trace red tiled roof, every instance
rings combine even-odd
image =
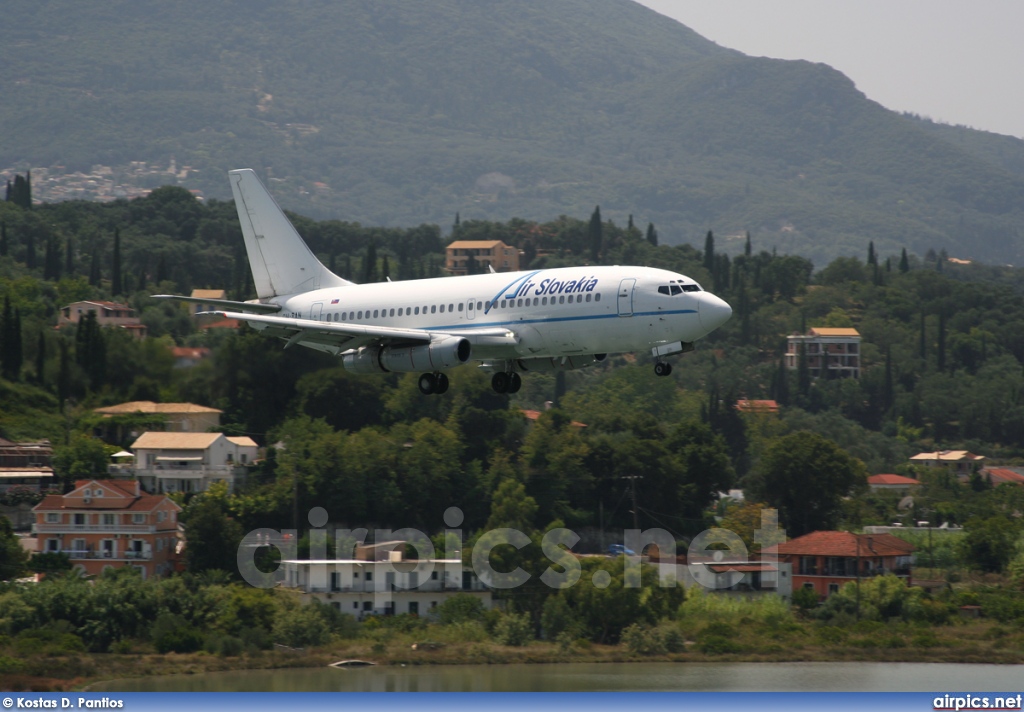
[[[736,409],[742,412],[757,413],[779,413],[779,404],[774,400],[751,400],[741,399],[736,402]]]
[[[520,409],[526,419],[532,421],[536,421],[541,417],[542,411],[526,409]],[[581,428],[588,427],[586,424],[576,421],[571,421],[572,426]]]
[[[89,511],[106,511],[111,510],[141,512],[150,512],[166,500],[172,502],[173,506],[180,511],[180,507],[164,495],[143,495],[127,503],[117,504],[112,500],[108,503],[112,506],[97,507],[92,505],[88,507],[76,506],[72,504],[66,505],[63,495],[46,495],[39,504],[33,507],[33,511],[54,511],[66,509]]]
[[[982,475],[990,478],[993,485],[1008,483],[1020,484],[1024,484],[1024,476],[1012,470],[1005,468],[987,468],[982,471]]]
[[[816,531],[789,541],[779,545],[777,550],[780,555],[834,556],[839,557],[871,556],[901,556],[911,554],[914,550],[913,545],[891,534],[858,534],[842,531]]]
[[[914,479],[894,474],[877,474],[868,477],[868,485],[920,485],[920,482]]]

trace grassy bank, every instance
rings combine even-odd
[[[235,670],[325,666],[337,660],[358,658],[384,665],[427,665],[595,662],[839,662],[892,662],[1024,664],[1024,628],[983,621],[964,622],[946,626],[863,623],[841,629],[809,621],[788,622],[768,635],[761,624],[751,621],[748,629],[736,632],[730,650],[716,650],[706,642],[716,633],[697,635],[695,640],[685,640],[683,652],[648,655],[635,653],[627,644],[599,645],[580,639],[568,645],[539,641],[520,646],[507,646],[487,641],[426,641],[422,636],[401,633],[342,641],[300,652],[261,651],[232,656],[206,653],[158,654],[142,643],[129,653],[79,653],[75,655],[36,654],[22,660],[23,672],[0,676],[0,684],[5,690],[55,691],[80,689],[98,681],[162,675],[191,674]]]

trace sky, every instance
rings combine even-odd
[[[867,97],[893,110],[911,112],[933,120],[1024,138],[1024,0],[637,0],[641,4],[678,21],[715,43],[754,56],[806,60],[825,63],[847,75]]]

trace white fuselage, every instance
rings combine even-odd
[[[726,322],[732,310],[720,299],[704,291],[690,278],[664,270],[644,267],[599,266],[562,268],[335,287],[267,300],[282,306],[280,317],[332,323],[430,330],[457,334],[461,331],[494,327],[510,329],[517,336],[515,345],[477,343],[473,349],[473,360],[548,357],[627,352],[678,342],[691,343]]]

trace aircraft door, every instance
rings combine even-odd
[[[321,319],[323,304],[323,302],[318,302],[313,304],[311,308],[311,312],[310,316],[311,320],[318,321]]]
[[[618,315],[621,317],[628,317],[633,315],[633,295],[636,279],[632,278],[621,279],[618,291]]]
[[[474,299],[468,299],[465,306],[466,310],[466,320],[474,320],[476,315],[476,308],[475,310],[476,303]]]

